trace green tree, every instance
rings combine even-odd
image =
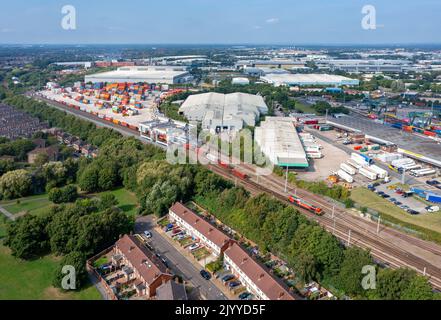
[[[378,272],[377,281],[377,287],[376,292],[377,296],[381,299],[388,300],[400,300],[404,292],[406,292],[415,276],[415,271],[408,269],[401,268],[399,269],[382,269]]]
[[[344,256],[336,282],[336,286],[341,290],[347,294],[352,295],[361,295],[363,291],[361,284],[364,274],[362,274],[362,268],[367,265],[372,265],[373,263],[372,259],[368,251],[359,248],[353,247],[345,249]]]
[[[48,237],[45,229],[46,221],[44,217],[39,217],[31,215],[26,215],[7,225],[6,236],[4,244],[10,248],[13,256],[22,259],[30,259],[42,254],[46,253],[49,248],[48,243]]]
[[[75,275],[75,290],[80,290],[84,285],[88,283],[88,273],[86,268],[86,264],[87,258],[85,254],[77,251],[74,251],[64,256],[54,273],[52,282],[54,287],[64,289],[62,285],[63,283],[63,278],[66,277],[67,273],[63,272],[63,267],[68,266],[74,267]]]
[[[434,298],[434,294],[431,286],[429,283],[427,278],[417,275],[415,275],[411,280],[408,287],[402,292],[401,299],[406,300],[430,300]]]
[[[26,196],[30,193],[32,181],[30,174],[24,169],[20,169],[18,170],[10,171],[6,173],[0,177],[0,194],[2,194],[5,199],[12,199]]]

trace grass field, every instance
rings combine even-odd
[[[118,207],[128,215],[131,216],[136,216],[138,204],[138,201],[136,195],[129,191],[123,188],[120,188],[115,190],[97,194],[98,197],[103,194],[106,193],[110,193],[114,195],[118,201]]]
[[[0,300],[22,299],[41,300],[100,300],[101,297],[97,289],[91,285],[79,292],[73,292],[65,293],[51,286],[52,276],[57,266],[57,258],[50,256],[45,257],[31,261],[21,261],[11,256],[9,249],[0,244],[0,273]]]
[[[355,188],[351,193],[351,198],[360,205],[367,204],[368,207],[379,212],[386,217],[392,217],[392,222],[400,221],[404,223],[403,225],[410,227],[415,226],[429,230],[436,233],[441,237],[441,213],[424,213],[414,216],[409,214],[395,205],[386,200],[365,188]],[[417,231],[422,231],[417,228]]]
[[[296,100],[295,103],[295,109],[298,110],[302,111],[304,113],[315,113],[314,107],[313,109],[312,106],[307,105],[300,102],[301,101]]]
[[[49,206],[54,204],[48,200],[48,195],[40,195],[36,196],[33,196],[21,199],[17,204],[17,200],[6,202],[0,204],[8,211],[13,214],[16,214],[24,212],[37,215],[47,211]]]

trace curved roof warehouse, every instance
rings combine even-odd
[[[193,121],[198,121],[202,122],[202,129],[206,129],[215,132],[219,132],[227,130],[234,131],[240,130],[245,126],[255,126],[256,122],[261,114],[267,114],[268,108],[264,100],[261,96],[243,93],[238,93],[224,94],[211,92],[209,93],[198,94],[189,96],[181,106],[179,112],[185,115],[188,120]]]

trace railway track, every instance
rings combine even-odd
[[[331,216],[332,208],[329,203],[322,201],[317,201],[316,197],[311,198],[301,190],[297,190],[297,195],[306,198],[308,201],[315,202],[327,211],[324,216],[317,216],[309,211],[296,206],[296,209],[306,216],[311,220],[315,221],[337,237],[341,242],[347,246],[354,245],[361,247],[370,251],[372,255],[376,260],[393,268],[407,267],[427,276],[432,285],[437,289],[441,289],[441,269],[437,266],[411,253],[407,252],[400,246],[386,241],[367,229],[364,229],[359,223],[355,223],[348,218],[348,214],[343,210],[334,207],[334,217]],[[288,200],[287,194],[282,190],[280,190],[280,185],[268,184],[267,182],[265,186],[250,179],[242,180],[240,184],[249,190],[264,192],[287,204],[292,205]],[[237,178],[226,169],[219,166],[210,165],[215,172],[230,180]],[[438,254],[439,250],[435,249],[429,245],[428,247],[433,253]],[[418,244],[426,243],[422,240],[410,238]],[[262,178],[263,181],[268,182]]]
[[[427,275],[434,288],[441,289],[441,268],[430,263],[426,260],[407,252],[400,246],[371,231],[376,229],[376,224],[370,221],[363,220],[350,214],[346,211],[335,207],[325,199],[301,189],[296,189],[290,186],[287,191],[298,195],[319,206],[325,210],[325,215],[318,216],[304,209],[296,207],[297,210],[318,223],[347,245],[355,245],[369,250],[375,259],[393,268],[407,267]],[[292,205],[287,199],[288,193],[285,193],[283,181],[277,177],[271,176],[260,177],[260,183],[247,179],[239,179],[226,169],[220,166],[209,164],[208,168],[215,173],[247,189],[251,194],[255,195],[263,192],[271,195],[285,203]],[[139,137],[139,132],[128,128],[120,127],[81,111],[69,108],[61,104],[40,97],[38,98],[56,108],[77,116],[101,126],[110,127],[120,132],[124,135]],[[441,248],[436,245],[400,232],[387,227],[383,227],[381,233],[410,243],[433,254],[441,257]],[[251,172],[250,176],[253,176],[254,168],[248,165],[239,165],[238,167],[247,172]],[[143,143],[150,143],[142,139]],[[349,232],[351,233],[349,242]]]

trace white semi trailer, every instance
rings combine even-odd
[[[368,168],[373,172],[378,174],[378,178],[383,179],[388,176],[388,175],[387,171],[375,165],[372,165]]]
[[[375,173],[365,168],[360,168],[359,171],[360,174],[370,179],[371,180],[376,180],[378,176],[377,173]]]
[[[346,172],[342,170],[339,170],[337,173],[338,176],[344,180],[349,183],[353,183],[354,180],[352,176]]]
[[[341,169],[347,173],[351,175],[355,175],[356,173],[356,169],[353,167],[345,163],[343,163],[340,165],[340,169]]]

